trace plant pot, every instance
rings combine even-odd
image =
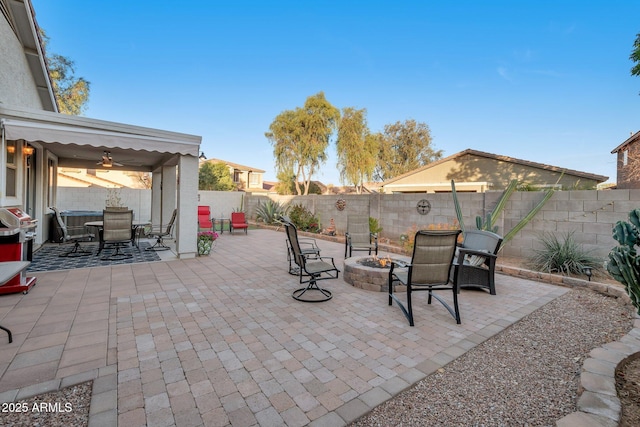
[[[201,256],[205,255],[209,255],[213,246],[214,241],[206,240],[198,240],[197,246],[198,250],[198,255]]]

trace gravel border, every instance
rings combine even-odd
[[[633,327],[634,310],[626,301],[583,289],[573,289],[445,366],[407,390],[375,408],[367,415],[352,423],[352,427],[378,426],[554,426],[560,418],[577,410],[579,379],[583,362],[591,350],[605,343],[618,340]]]

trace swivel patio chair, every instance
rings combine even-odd
[[[457,250],[454,263],[450,275],[451,280],[457,275],[458,291],[462,288],[476,288],[488,290],[491,295],[496,295],[495,284],[495,267],[497,259],[497,254],[500,248],[502,241],[502,237],[492,232],[480,230],[467,230],[464,234],[464,240],[461,246]]]
[[[455,319],[457,324],[461,324],[458,302],[458,294],[455,273],[452,281],[449,276],[456,248],[456,242],[461,230],[423,230],[416,233],[412,259],[410,264],[401,263],[396,261],[392,262],[388,278],[389,305],[396,302],[409,322],[409,326],[414,326],[414,320],[412,302],[412,292],[417,291],[428,291],[427,304],[431,304],[432,297],[439,301]],[[406,306],[394,292],[394,287],[398,284],[406,286]],[[453,301],[453,308],[442,298],[434,293],[434,291],[448,291],[452,293]]]
[[[307,259],[317,259],[320,255],[320,250],[315,239],[304,237],[298,237],[298,241],[300,246],[301,252]],[[287,249],[287,260],[289,264],[289,274],[295,275],[299,275],[299,268],[294,260],[294,253],[288,238],[286,239]],[[277,222],[282,225],[286,225],[286,223],[292,223],[289,217],[282,215]]]
[[[147,251],[162,251],[170,249],[170,246],[165,245],[164,240],[165,237],[172,237],[173,230],[175,222],[177,215],[177,209],[174,209],[171,218],[169,222],[166,226],[152,226],[150,231],[145,233],[145,237],[156,239],[156,242],[151,246],[144,249]]]
[[[350,215],[347,219],[347,230],[345,234],[345,258],[352,256],[352,251],[367,251],[370,256],[373,250],[377,256],[378,252],[378,238],[376,233],[370,233],[369,217],[360,215],[356,216]]]
[[[318,286],[317,282],[323,280],[338,278],[339,272],[335,265],[332,257],[318,257],[312,260],[303,255],[298,238],[296,226],[289,222],[284,222],[290,247],[293,254],[293,259],[298,269],[299,283],[305,286],[295,290],[292,294],[293,298],[299,301],[306,302],[321,302],[330,300],[333,297],[331,291]]]
[[[100,259],[107,261],[115,261],[133,257],[131,253],[123,253],[120,249],[126,245],[132,244],[131,236],[132,232],[133,211],[117,211],[103,210],[103,222],[102,241],[103,245],[109,244],[115,246],[115,250],[109,255]]]
[[[94,234],[87,232],[86,227],[68,227],[62,218],[59,210],[55,207],[49,207],[54,213],[57,224],[61,231],[61,235],[59,238],[58,243],[62,243],[73,242],[73,245],[72,249],[59,255],[59,257],[77,257],[90,255],[92,252],[84,249],[80,244],[81,241],[93,240],[96,236]],[[73,231],[69,230],[73,228]]]

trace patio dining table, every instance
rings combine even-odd
[[[148,221],[135,220],[132,222],[131,241],[132,245],[135,245],[139,250],[138,238],[137,240],[138,233],[138,229],[152,224]],[[99,248],[98,253],[100,253],[104,247],[103,235],[102,231],[104,226],[104,221],[99,220],[97,221],[91,221],[84,223],[84,227],[92,227],[98,229],[99,241]]]

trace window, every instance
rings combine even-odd
[[[54,159],[49,158],[47,164],[47,207],[56,206],[55,199],[55,190],[56,168],[56,164]]]
[[[260,183],[259,180],[259,175],[255,173],[251,173],[250,171],[249,176],[249,187],[258,187]]]
[[[17,197],[17,152],[16,154],[17,146],[16,141],[7,141],[6,152],[6,180],[5,195],[8,197]]]
[[[628,162],[628,151],[627,149],[623,151],[623,166],[627,166]]]

